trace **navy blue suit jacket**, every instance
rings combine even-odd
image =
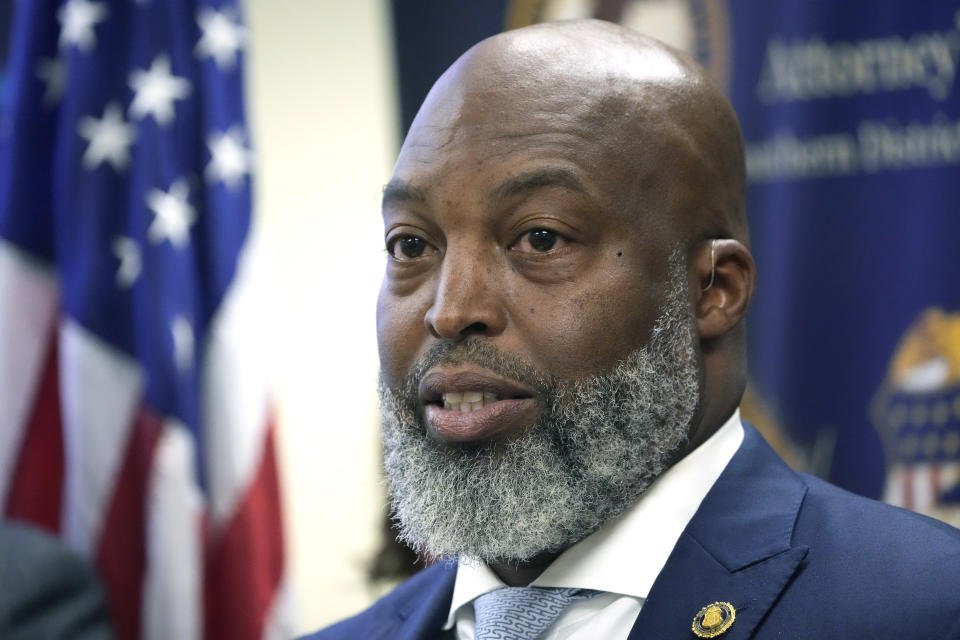
[[[655,582],[628,640],[694,639],[690,626],[699,609],[715,601],[730,602],[736,609],[735,623],[720,638],[730,640],[779,638],[793,640],[809,639],[932,640],[960,639],[960,530],[922,516],[850,494],[815,478],[792,471],[753,428],[745,424],[745,440],[684,531]],[[456,570],[453,564],[440,564],[419,573],[358,615],[309,637],[315,640],[356,639],[437,639],[448,613]]]

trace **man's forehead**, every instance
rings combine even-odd
[[[640,119],[622,103],[594,104],[585,114],[577,110],[583,106],[570,101],[567,108],[552,98],[527,102],[523,110],[494,111],[488,103],[464,110],[464,118],[452,127],[436,127],[424,119],[410,134],[396,165],[392,179],[383,192],[384,213],[393,205],[426,205],[447,209],[452,204],[495,208],[513,198],[550,189],[587,197],[602,208],[633,209],[637,201],[659,200],[664,195],[643,193],[650,176],[666,171],[662,150],[669,146],[675,159],[687,152],[686,134],[661,122],[656,114]]]
[[[488,206],[506,202],[509,198],[549,189],[562,190],[572,195],[585,195],[604,208],[633,209],[638,202],[653,202],[663,209],[663,193],[649,194],[646,187],[655,175],[670,171],[665,160],[665,152],[671,154],[674,163],[690,151],[686,133],[659,121],[656,116],[641,119],[618,104],[606,110],[595,106],[589,114],[561,110],[531,109],[498,117],[492,112],[482,124],[476,121],[477,116],[452,130],[423,127],[412,131],[395,167],[393,178],[384,191],[383,205],[385,210],[392,205],[420,203],[446,207],[451,203]]]

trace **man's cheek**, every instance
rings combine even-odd
[[[396,389],[411,372],[418,357],[424,346],[424,331],[422,323],[404,321],[403,315],[397,313],[395,308],[379,314],[377,327],[378,339],[378,348],[381,370],[386,382]]]
[[[578,313],[566,318],[564,322],[541,323],[530,331],[524,347],[532,363],[552,376],[561,380],[574,381],[609,369],[631,349],[622,343],[620,326],[606,318],[600,325],[586,310],[590,308],[581,306]]]

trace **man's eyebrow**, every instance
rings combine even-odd
[[[587,190],[574,171],[564,168],[545,168],[526,172],[511,178],[493,189],[490,194],[490,198],[494,200],[502,200],[507,198],[524,194],[534,190],[546,187],[560,187],[586,194]]]
[[[412,202],[423,203],[426,201],[426,195],[422,190],[402,180],[394,178],[383,187],[382,207],[394,203]]]

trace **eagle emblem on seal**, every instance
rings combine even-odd
[[[887,374],[873,402],[872,417],[884,443],[888,468],[885,498],[887,502],[939,518],[956,526],[960,523],[960,312],[950,313],[938,308],[929,308],[922,312],[903,335],[891,359]]]

